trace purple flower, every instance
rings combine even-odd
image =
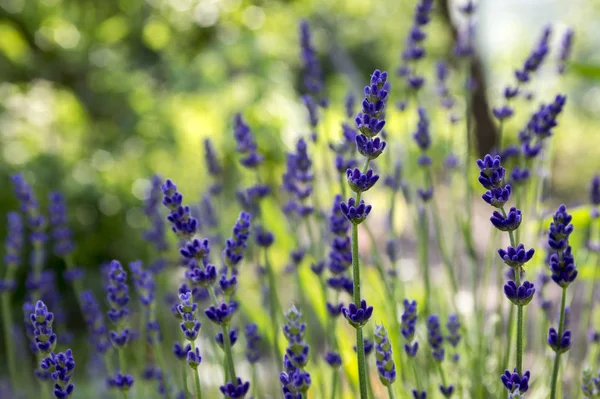
[[[258,362],[261,356],[262,352],[260,346],[261,341],[261,337],[258,332],[258,328],[256,324],[247,324],[245,327],[245,336],[247,344],[245,354],[247,359],[249,363],[253,364]]]
[[[320,99],[320,103],[322,106],[326,106],[327,100],[321,97],[324,86],[324,78],[317,54],[312,42],[312,35],[308,21],[302,20],[299,25],[299,32],[301,52],[301,59],[303,63],[303,73],[304,71],[303,81],[305,90],[312,95]]]
[[[42,354],[47,355],[52,353],[57,342],[57,338],[52,329],[52,324],[54,320],[54,314],[48,311],[48,309],[43,301],[38,301],[35,306],[34,313],[31,313],[29,317],[31,323],[33,327],[33,331],[34,343],[38,351]]]
[[[191,350],[187,352],[187,356],[186,361],[189,367],[195,370],[196,370],[201,362],[202,358],[200,354],[199,348],[196,347],[195,350]]]
[[[233,399],[244,398],[248,392],[250,387],[250,382],[244,382],[238,377],[235,384],[232,382],[227,382],[224,386],[220,386],[220,390],[224,397]]]
[[[346,307],[342,307],[342,313],[351,325],[356,328],[360,328],[366,324],[372,315],[373,311],[373,306],[367,306],[366,300],[362,299],[360,303],[360,307],[358,307],[352,302]]]
[[[342,213],[346,218],[349,221],[354,224],[359,224],[364,221],[369,214],[371,210],[371,205],[366,205],[362,199],[357,205],[354,198],[349,198],[347,203],[342,201],[339,206]]]
[[[569,243],[569,237],[573,230],[573,225],[571,224],[572,216],[568,214],[565,205],[560,205],[553,217],[553,221],[550,226],[548,237],[548,244],[552,251],[548,260],[553,281],[562,287],[566,287],[576,279],[578,273],[576,267]]]
[[[561,75],[566,69],[566,62],[571,54],[572,47],[574,34],[573,30],[569,28],[564,34],[561,41],[561,45],[559,53],[559,60],[558,71]]]
[[[528,281],[523,282],[518,288],[516,282],[510,279],[504,286],[504,292],[506,296],[510,301],[516,305],[520,306],[524,306],[528,304],[532,299],[534,295],[535,291],[534,284]]]
[[[444,356],[445,354],[443,346],[443,341],[444,339],[441,333],[439,318],[437,315],[430,315],[427,321],[427,325],[428,335],[427,340],[432,350],[432,354],[435,360],[440,362],[444,360]]]
[[[417,317],[417,302],[413,300],[414,301],[409,301],[408,299],[404,299],[403,303],[404,307],[404,311],[401,317],[401,332],[403,336],[409,343],[413,341],[415,334],[416,325]]]
[[[264,157],[257,152],[257,145],[250,128],[243,119],[242,115],[238,113],[234,117],[234,138],[237,144],[236,149],[243,157],[240,161],[242,165],[248,168],[255,168],[264,161]]]
[[[56,354],[53,352],[51,353],[41,361],[40,366],[41,370],[49,373],[54,383],[54,388],[53,392],[55,397],[61,399],[70,397],[74,390],[74,385],[71,381],[72,376],[75,366],[75,362],[70,348],[63,352]]]
[[[216,306],[211,306],[205,310],[205,315],[212,321],[216,324],[221,325],[227,324],[231,319],[237,308],[237,304],[235,302],[231,302],[228,304],[223,302]]]
[[[477,164],[480,169],[479,181],[483,187],[489,190],[501,187],[505,176],[505,169],[501,165],[501,158],[497,155],[493,157],[488,154],[482,159],[477,160]]]
[[[121,391],[126,392],[130,389],[134,382],[134,378],[132,376],[118,372],[115,377],[111,377],[107,379],[107,383],[109,387],[117,389]]]
[[[572,342],[571,337],[571,331],[567,330],[563,332],[562,337],[559,337],[559,333],[552,327],[550,327],[548,335],[548,343],[553,350],[557,353],[563,353],[569,350],[571,346]]]
[[[521,82],[525,82],[529,81],[529,74],[537,71],[541,65],[549,51],[549,40],[551,32],[551,28],[549,26],[545,28],[539,41],[525,61],[522,70],[517,70],[515,73],[516,78]]]
[[[348,169],[346,172],[347,180],[350,187],[354,192],[358,193],[366,191],[373,187],[375,183],[379,180],[379,175],[373,173],[373,169],[369,169],[367,173],[363,173],[357,168],[352,169]]]
[[[91,291],[83,291],[80,296],[81,306],[85,323],[86,323],[88,330],[88,334],[89,342],[98,354],[104,354],[109,349],[110,343],[107,337],[108,333],[108,329],[105,324],[101,309]]]
[[[175,357],[181,360],[185,360],[187,359],[187,355],[191,350],[191,344],[189,344],[189,343],[184,346],[182,346],[179,342],[175,343],[173,349],[173,353]]]
[[[338,368],[341,366],[342,362],[341,356],[337,353],[336,352],[328,351],[324,357],[324,359],[329,366],[333,368]]]
[[[233,347],[236,342],[237,342],[238,336],[238,332],[236,328],[234,328],[229,331],[229,338],[231,347]],[[224,347],[224,336],[222,331],[220,331],[215,335],[215,340],[219,346],[223,349]]]
[[[499,212],[495,211],[490,219],[491,223],[500,231],[513,231],[517,229],[521,223],[522,217],[521,211],[515,208],[516,207],[511,207],[507,215],[505,216]]]
[[[195,315],[199,306],[193,302],[192,293],[189,291],[184,293],[179,294],[180,303],[177,307],[177,310],[182,320],[180,327],[186,339],[191,342],[195,341],[201,328],[201,323],[196,319]]]
[[[600,175],[595,175],[592,179],[590,185],[589,193],[590,203],[596,206],[600,205]]]
[[[520,244],[515,248],[509,245],[506,250],[502,249],[497,250],[499,255],[506,265],[513,268],[517,268],[521,267],[532,258],[535,252],[533,248],[526,251],[523,244]]]
[[[204,139],[205,159],[207,170],[209,174],[216,178],[220,176],[222,172],[222,168],[212,144],[211,140],[208,138]]]
[[[386,146],[386,142],[377,137],[373,139],[369,139],[364,135],[360,134],[356,136],[356,144],[358,152],[365,157],[372,160],[380,156]]]
[[[255,228],[254,237],[255,235],[255,240],[258,246],[267,248],[268,247],[272,245],[274,241],[274,235],[260,226],[256,226]]]
[[[227,239],[224,251],[223,252],[223,258],[228,267],[236,267],[243,258],[243,255],[246,248],[246,243],[249,236],[251,215],[243,211],[239,215],[233,229],[233,234],[231,238]]]
[[[54,250],[57,255],[63,257],[70,255],[76,247],[72,239],[72,233],[70,227],[69,229],[67,210],[64,198],[60,192],[54,192],[49,195],[50,204],[49,207],[50,222],[53,230],[52,232],[52,236],[54,240]]]
[[[502,208],[509,199],[511,194],[512,190],[511,186],[507,184],[504,187],[492,188],[482,195],[482,199],[487,203],[494,207],[498,208]]]
[[[421,391],[416,390],[412,390],[413,399],[425,399],[427,398],[427,394],[425,390]]]
[[[507,370],[501,375],[501,379],[504,385],[509,392],[513,392],[518,389],[522,393],[526,393],[529,387],[528,383],[530,376],[530,372],[526,371],[522,376],[517,373],[515,368],[515,372],[511,373]]]
[[[396,379],[396,371],[395,364],[393,360],[391,344],[389,340],[387,331],[383,325],[377,325],[375,328],[375,344],[376,353],[375,353],[377,369],[381,383],[386,386],[390,386]]]
[[[421,107],[418,109],[419,119],[416,132],[413,134],[413,138],[422,152],[426,151],[430,148],[431,144],[431,138],[429,132],[429,120],[427,116],[426,112],[424,108]]]
[[[500,121],[502,121],[509,118],[514,115],[514,110],[510,107],[506,105],[503,105],[505,106],[495,108],[493,109],[493,113],[494,117]]]

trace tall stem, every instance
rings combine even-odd
[[[195,398],[197,399],[201,399],[202,397],[200,381],[199,374],[197,370],[193,370],[195,379],[195,388],[196,394]],[[191,341],[192,352],[193,351],[195,351],[195,345],[194,341]]]
[[[229,335],[229,327],[226,323],[222,327],[223,339],[225,356],[227,369],[232,383],[237,387],[237,378],[233,361],[232,350],[231,343]]]
[[[361,303],[360,280],[360,269],[358,249],[358,225],[352,222],[352,254],[353,276],[354,283],[353,294],[353,299],[356,306],[360,307]],[[356,330],[358,370],[360,391],[360,395],[361,399],[367,399],[366,373],[365,364],[364,344],[362,327],[358,327]]]
[[[182,362],[182,366],[181,373],[182,383],[184,394],[185,399],[188,399],[190,396],[189,390],[188,390],[186,374],[186,370],[187,364],[186,366],[185,362]]]
[[[337,390],[338,380],[339,371],[335,368],[333,368],[332,373],[331,393],[330,399],[335,399],[337,394]]]
[[[424,206],[421,210],[419,217],[419,230],[420,235],[419,250],[419,262],[422,270],[425,289],[425,314],[428,314],[431,300],[429,268],[428,253],[428,225],[426,209]]]
[[[389,399],[395,399],[395,395],[391,384],[387,386],[388,393]]]
[[[273,335],[273,343],[275,359],[275,364],[276,370],[279,366],[279,363],[283,358],[280,351],[279,340],[279,329],[277,320],[280,313],[280,306],[277,294],[276,287],[275,275],[269,260],[267,248],[265,248],[264,251],[265,263],[265,267],[267,271],[269,289],[270,307],[269,305],[272,331]]]
[[[551,382],[551,390],[550,399],[556,399],[556,390],[557,384],[560,365],[560,361],[561,353],[556,351]],[[561,306],[560,315],[558,335],[560,341],[564,331],[565,313],[566,301],[566,287],[562,287],[562,292]]]
[[[15,348],[12,337],[12,311],[10,303],[10,292],[6,292],[2,294],[2,318],[4,329],[5,353],[6,353],[10,379],[11,383],[11,389],[13,393],[16,391],[18,386],[17,381],[17,368],[14,350]]]
[[[121,370],[121,374],[124,375],[127,373],[126,370],[126,359],[124,351],[122,348],[119,348],[118,350],[117,348],[119,360],[119,366]],[[128,395],[127,391],[122,391],[123,395],[124,398],[127,399]]]

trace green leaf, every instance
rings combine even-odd
[[[570,72],[579,75],[579,76],[591,79],[600,80],[600,64],[581,63],[577,62],[571,62],[568,67]]]

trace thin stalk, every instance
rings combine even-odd
[[[237,387],[237,379],[234,365],[233,360],[232,352],[231,343],[229,335],[229,327],[227,324],[223,324],[222,328],[223,336],[224,349],[227,368],[229,376],[233,384]]]
[[[156,358],[160,368],[161,368],[162,374],[165,384],[165,392],[167,399],[171,399],[171,392],[168,388],[167,379],[166,369],[166,365],[162,351],[162,349],[160,345],[153,344],[152,347]]]
[[[258,398],[258,384],[257,369],[255,364],[253,363],[251,366],[252,389],[252,395],[254,398]]]
[[[360,282],[360,270],[358,248],[358,225],[354,223],[352,225],[352,253],[353,275],[354,282],[353,297],[354,302],[357,307],[360,307],[361,303]],[[368,399],[367,393],[365,361],[364,344],[362,327],[357,327],[356,332],[357,362],[359,379],[360,393],[360,399]]]
[[[395,399],[395,395],[393,389],[392,390],[392,386],[391,384],[387,386],[387,388],[389,399]]]
[[[121,374],[125,375],[126,373],[126,359],[124,351],[122,348],[119,348],[118,350],[117,348],[119,360],[119,366],[121,370]],[[128,395],[127,391],[122,391],[123,397],[127,399]]]
[[[368,360],[365,365],[366,372],[367,378],[367,386],[369,398],[375,398],[375,395],[374,395],[370,377],[370,368]]]
[[[182,384],[184,393],[184,398],[187,399],[190,397],[190,393],[188,389],[187,383],[186,372],[186,365],[183,361],[181,371]]]
[[[556,399],[556,389],[558,378],[560,363],[560,359],[561,353],[556,351],[551,382],[551,390],[550,399]],[[566,296],[566,287],[562,287],[562,291],[561,308],[560,315],[558,335],[559,339],[563,336],[565,318]]]
[[[280,304],[277,296],[275,275],[269,260],[267,249],[265,248],[264,252],[265,262],[265,266],[267,273],[269,287],[270,309],[270,315],[273,337],[273,341],[276,370],[279,366],[279,363],[283,357],[282,357],[279,344],[279,329],[277,321],[279,313],[281,312]]]
[[[448,255],[448,253],[444,244],[444,239],[442,235],[441,223],[439,213],[437,206],[437,202],[433,199],[431,207],[432,211],[436,239],[444,265],[447,269],[451,284],[454,295],[458,292],[458,286],[454,270],[452,266],[452,262]],[[451,301],[453,306],[454,306],[454,301]]]
[[[331,394],[330,398],[334,399],[336,398],[338,381],[339,376],[339,372],[335,367],[332,371],[331,390]]]
[[[200,381],[199,374],[197,370],[193,370],[195,379],[195,385],[196,399],[201,399],[202,397]],[[195,351],[195,343],[196,342],[192,341],[191,342],[192,351]]]
[[[422,214],[419,218],[419,236],[420,240],[419,247],[419,262],[422,270],[424,282],[425,290],[425,314],[428,314],[430,305],[431,297],[430,280],[429,271],[428,250],[427,246],[428,232],[428,224],[427,217],[426,208],[422,208]]]
[[[2,294],[2,318],[4,329],[5,352],[7,357],[7,361],[12,391],[15,392],[18,386],[17,379],[17,368],[15,355],[14,351],[15,347],[13,340],[11,329],[12,325],[12,311],[10,303],[10,292],[6,292]]]

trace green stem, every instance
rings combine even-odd
[[[392,390],[392,386],[391,384],[387,386],[387,388],[389,399],[395,399],[395,395],[393,389]]]
[[[193,371],[195,379],[195,387],[196,395],[195,399],[201,399],[202,397],[200,381],[199,375],[198,371],[193,369]],[[194,341],[191,341],[191,345],[192,351],[195,351],[195,345]]]
[[[507,342],[505,348],[505,354],[503,358],[502,367],[507,369],[510,356],[510,351],[512,344],[512,333],[513,329],[512,326],[514,318],[514,310],[516,306],[514,306],[511,304],[508,317],[507,324],[508,331],[507,332]]]
[[[339,372],[338,370],[334,368],[332,371],[331,394],[330,398],[333,399],[337,398],[336,397],[337,392],[338,378]]]
[[[184,392],[184,395],[185,399],[187,399],[190,397],[190,393],[188,389],[187,383],[186,372],[186,366],[185,362],[182,362],[181,376],[182,380],[182,384]]]
[[[117,348],[119,360],[119,366],[121,370],[121,374],[125,375],[127,373],[126,368],[126,359],[124,351],[122,348],[119,348],[118,350]],[[129,394],[125,391],[121,391],[124,398],[127,399],[128,395]]]
[[[430,278],[429,273],[428,250],[427,246],[428,236],[428,225],[426,209],[424,206],[422,212],[419,216],[419,228],[420,232],[419,253],[419,262],[423,275],[425,290],[425,306],[424,308],[425,314],[428,314],[431,300]]]
[[[223,324],[222,328],[223,336],[224,348],[226,363],[229,375],[234,386],[237,386],[237,378],[233,361],[231,343],[229,335],[229,328],[227,324]]]
[[[276,282],[275,275],[269,260],[267,248],[264,249],[265,266],[267,273],[269,288],[270,307],[269,305],[272,331],[273,335],[273,343],[276,369],[283,358],[280,351],[279,340],[278,316],[281,312],[280,305],[276,289]]]
[[[10,292],[6,292],[2,294],[2,319],[4,327],[4,336],[6,356],[7,356],[9,373],[11,384],[11,388],[13,392],[17,390],[18,385],[17,382],[17,368],[14,350],[15,348],[12,337],[12,311],[10,303]]]
[[[436,239],[444,265],[448,272],[454,295],[458,292],[458,286],[451,260],[448,255],[448,253],[444,244],[444,239],[442,236],[442,231],[441,224],[437,203],[434,198],[431,206],[432,210]],[[451,301],[453,306],[454,302],[455,301]]]
[[[254,398],[258,398],[258,381],[256,365],[252,363],[251,368],[252,388],[252,395]]]
[[[166,364],[165,363],[164,358],[160,344],[153,344],[152,347],[153,350],[157,361],[159,366],[161,369],[165,385],[165,391],[167,399],[171,399],[171,394],[169,389],[168,389]]]
[[[352,225],[352,253],[353,275],[354,284],[353,297],[354,302],[357,307],[361,307],[360,276],[360,270],[358,248],[358,225],[354,223]],[[364,344],[362,326],[356,329],[357,364],[358,369],[360,392],[360,399],[368,399],[367,393],[366,376],[365,361]]]
[[[410,363],[411,362],[414,375],[415,382],[415,386],[418,391],[420,391],[420,385],[419,381],[417,368],[414,359],[409,359]]]
[[[561,353],[556,351],[551,382],[551,390],[550,399],[556,399],[556,390],[558,378],[560,363],[560,359]],[[565,317],[566,297],[566,287],[562,287],[562,294],[560,316],[558,334],[559,340],[561,339],[563,334],[564,328]]]

